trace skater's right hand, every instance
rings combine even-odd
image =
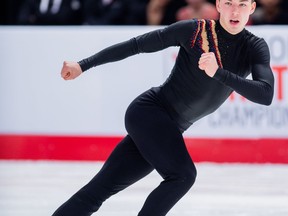
[[[61,72],[61,77],[65,80],[72,80],[76,78],[77,77],[82,74],[82,70],[80,66],[77,62],[72,62],[64,61],[63,66]]]

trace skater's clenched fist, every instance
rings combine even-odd
[[[205,72],[208,76],[213,77],[215,74],[218,68],[219,67],[214,53],[212,52],[208,52],[210,53],[203,53],[200,58],[198,64],[200,69],[205,71]]]
[[[61,77],[65,80],[71,80],[76,78],[80,75],[82,74],[82,70],[80,66],[77,62],[72,62],[64,61],[63,66],[61,72]]]

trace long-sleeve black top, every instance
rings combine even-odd
[[[146,53],[159,51],[171,46],[179,46],[180,48],[175,64],[169,77],[160,88],[160,93],[165,99],[166,103],[173,111],[177,116],[176,120],[186,122],[191,124],[201,118],[215,111],[229,96],[234,90],[251,101],[261,104],[270,105],[272,101],[274,90],[274,79],[270,64],[270,56],[268,47],[265,41],[245,29],[235,35],[230,34],[221,26],[219,21],[194,19],[192,20],[181,21],[161,29],[150,32],[112,46],[105,49],[88,58],[84,59],[79,62],[80,66],[83,71],[87,70],[92,67],[106,63],[120,60],[139,53]],[[200,57],[203,52],[214,52],[218,63],[219,67],[215,75],[211,78],[203,71],[199,69],[198,62]],[[246,78],[251,72],[252,80]]]

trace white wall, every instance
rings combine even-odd
[[[165,79],[173,64],[173,57],[177,52],[175,48],[151,54],[141,54],[121,61],[100,66],[87,71],[78,79],[71,81],[65,81],[60,78],[60,72],[63,60],[70,60],[77,61],[91,55],[105,47],[151,30],[151,27],[81,27],[0,27],[0,134],[41,134],[106,135],[121,135],[125,134],[123,119],[125,111],[130,102],[139,94],[152,86],[160,85]],[[265,26],[249,28],[253,33],[266,39],[271,50],[271,65],[274,69],[276,84],[273,105],[269,107],[257,105],[241,100],[239,96],[235,96],[235,101],[228,100],[222,108],[212,115],[198,122],[186,132],[186,136],[201,137],[288,137],[288,27]],[[282,79],[279,83],[279,74],[275,68],[283,67]]]

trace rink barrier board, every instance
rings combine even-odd
[[[71,136],[27,135],[0,135],[0,160],[50,160],[101,161],[105,161],[117,144],[124,137],[118,136]],[[240,139],[230,138],[219,138],[215,139],[205,138],[187,138],[186,136],[185,141],[188,151],[195,162],[239,163],[288,163],[288,138],[282,138]]]

